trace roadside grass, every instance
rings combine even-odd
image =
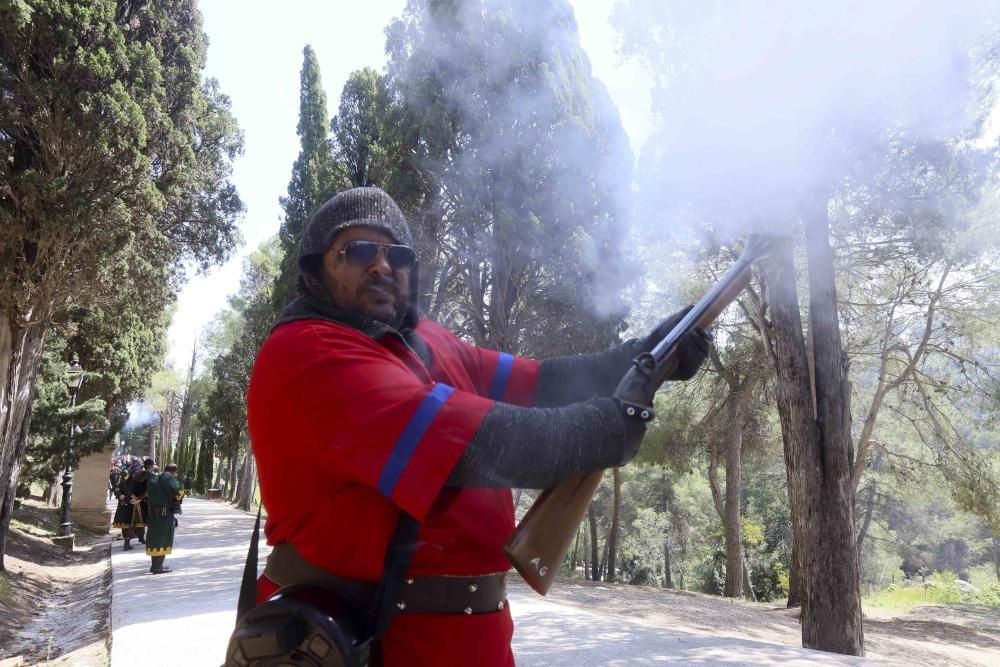
[[[929,604],[935,604],[939,602],[929,599],[925,590],[921,588],[899,588],[894,590],[890,589],[879,591],[875,594],[863,597],[862,602],[863,606],[875,607],[895,611],[908,611],[918,606]]]
[[[15,518],[11,518],[10,526],[22,532],[35,537],[47,538],[56,535],[56,531],[44,518],[42,523],[26,522]]]
[[[0,572],[0,603],[3,603],[5,607],[10,600],[13,593],[11,585],[7,578],[6,573]]]
[[[909,580],[901,585],[892,584],[881,590],[862,598],[863,605],[897,611],[905,612],[922,605],[979,605],[987,607],[1000,607],[1000,582],[994,581],[983,582],[977,587],[963,580],[959,580],[953,572],[933,572],[922,581]]]

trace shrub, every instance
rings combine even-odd
[[[1000,607],[1000,583],[996,582],[992,582],[981,589],[976,595],[974,600],[977,604],[981,604],[993,607]]]

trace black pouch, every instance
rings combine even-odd
[[[225,667],[283,667],[291,664],[304,667],[362,667],[367,665],[373,636],[369,613],[358,610],[335,590],[327,587],[300,584],[281,588],[264,603],[253,608],[241,617],[229,641]]]
[[[373,602],[351,601],[344,593],[333,588],[313,583],[284,586],[261,605],[253,606],[256,588],[259,533],[261,513],[259,509],[252,536],[242,580],[237,611],[237,624],[227,647],[225,667],[366,667],[374,643],[388,628],[397,609],[395,604],[415,546],[420,524],[408,514],[401,513],[392,539],[387,548],[382,576]]]

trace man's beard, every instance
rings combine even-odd
[[[376,276],[362,282],[358,287],[353,295],[353,303],[345,303],[337,296],[343,292],[343,286],[331,278],[329,287],[334,305],[339,309],[360,314],[384,323],[398,329],[403,322],[408,308],[407,296],[402,293],[396,280],[383,276]],[[379,289],[390,294],[393,299],[393,307],[391,313],[386,313],[384,308],[378,308],[374,313],[368,309],[362,309],[365,297],[370,289]]]

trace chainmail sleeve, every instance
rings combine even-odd
[[[448,479],[447,485],[455,487],[527,488],[548,488],[573,475],[623,464],[635,454],[644,431],[627,424],[616,400],[608,398],[594,397],[587,401],[557,408],[525,408],[497,402],[490,408],[473,438]]]
[[[610,396],[638,353],[636,340],[631,340],[603,352],[551,358],[540,362],[538,379],[533,404],[538,407],[555,407],[586,400],[594,396]]]

